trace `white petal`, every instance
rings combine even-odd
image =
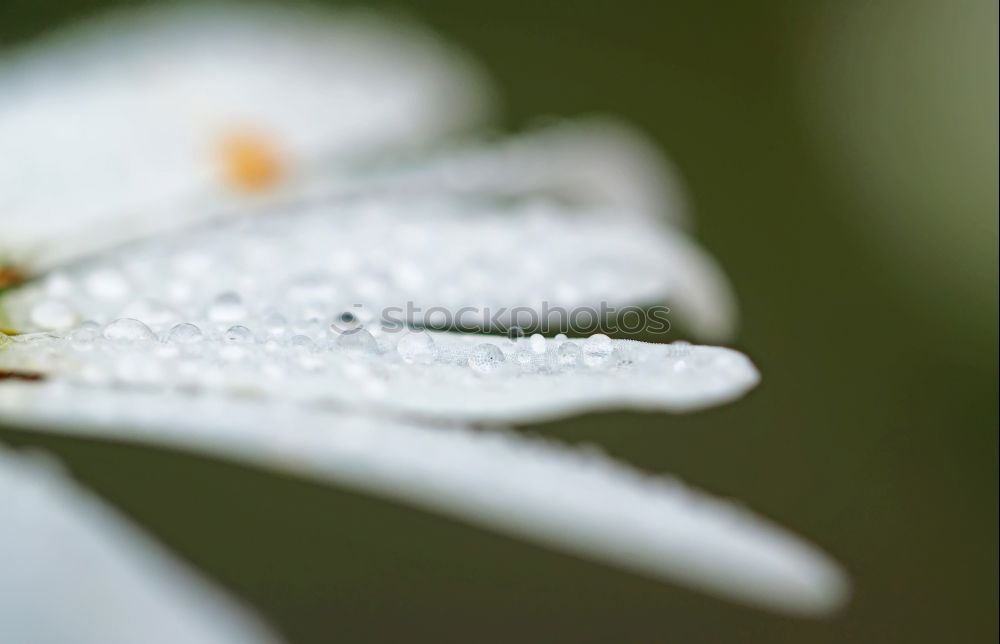
[[[655,344],[593,336],[585,340],[525,338],[516,341],[490,336],[421,332],[428,346],[424,356],[415,355],[402,341],[411,339],[404,329],[357,329],[317,341],[285,330],[278,339],[254,340],[253,332],[238,324],[222,332],[194,330],[197,342],[186,343],[169,330],[159,342],[142,322],[125,318],[105,326],[102,337],[90,337],[101,332],[89,323],[69,332],[65,338],[48,333],[19,336],[0,355],[0,370],[44,374],[49,378],[100,388],[113,384],[159,391],[203,391],[222,396],[246,397],[307,405],[328,406],[431,419],[519,422],[550,418],[604,408],[633,408],[683,412],[724,403],[742,396],[759,381],[758,372],[745,356],[728,348],[672,344]]]
[[[274,5],[215,5],[209,2],[117,13],[55,34],[11,54],[0,66],[0,184],[0,210],[5,218],[0,253],[4,262],[15,261],[37,271],[120,240],[177,226],[243,201],[227,180],[220,150],[228,137],[249,135],[271,148],[286,184],[294,181],[320,161],[348,158],[406,145],[421,145],[478,123],[489,109],[487,83],[468,59],[412,25],[379,20],[367,14],[330,13],[316,8],[287,9]],[[101,235],[86,234],[101,226]]]
[[[7,421],[47,431],[77,433],[187,447],[325,479],[333,483],[400,500],[506,533],[652,576],[676,581],[747,603],[793,613],[818,614],[835,609],[846,596],[847,585],[841,570],[822,553],[767,521],[736,506],[692,490],[671,479],[646,475],[591,450],[568,448],[547,440],[524,438],[515,433],[446,426],[433,427],[244,401],[108,390],[98,391],[48,384],[7,384],[0,388],[0,409]]]
[[[573,204],[614,210],[620,218],[637,218],[683,224],[688,222],[686,199],[675,169],[659,148],[641,132],[620,120],[608,117],[590,117],[565,120],[505,139],[453,144],[437,151],[367,169],[367,175],[352,177],[357,186],[386,189],[418,195],[439,192],[512,197],[543,196]]]
[[[379,168],[365,168],[363,175],[351,174],[338,188],[344,192],[381,191],[418,198],[441,193],[493,198],[544,198],[603,214],[611,224],[634,237],[649,235],[662,244],[660,265],[653,270],[660,280],[658,297],[669,298],[681,317],[705,340],[720,341],[733,337],[737,323],[737,306],[723,270],[705,253],[681,234],[661,232],[663,222],[684,226],[689,223],[686,199],[676,171],[658,148],[640,132],[613,118],[589,118],[561,122],[504,140],[447,147],[435,154],[425,154],[407,162],[385,163]],[[330,187],[312,186],[318,194],[329,193]],[[635,249],[644,247],[636,241]]]
[[[47,465],[0,449],[0,641],[40,644],[128,644],[139,642],[154,644],[238,644],[277,641],[257,620],[161,549],[94,496],[78,488]]]
[[[23,317],[36,300],[49,296],[68,299],[83,317],[105,323],[121,315],[130,299],[149,298],[175,308],[183,319],[197,319],[219,293],[237,292],[254,312],[261,313],[269,306],[282,306],[282,314],[325,322],[358,304],[376,316],[395,306],[421,320],[436,306],[453,317],[462,308],[490,309],[490,316],[469,327],[487,330],[510,324],[509,315],[496,313],[521,308],[541,314],[545,308],[572,311],[585,307],[670,304],[670,319],[679,319],[702,338],[718,341],[735,325],[735,310],[727,282],[712,260],[679,230],[650,221],[617,217],[618,211],[571,207],[546,201],[498,201],[444,196],[422,198],[386,196],[292,204],[256,216],[221,219],[217,224],[132,244],[71,267],[6,298],[4,305],[16,329],[32,328]],[[98,288],[111,280],[121,284],[114,288]],[[100,238],[105,229],[96,227],[90,234]]]

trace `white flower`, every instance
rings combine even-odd
[[[502,302],[508,307],[536,304],[527,297],[569,307],[616,299],[623,304],[670,302],[702,337],[718,341],[732,334],[736,315],[726,280],[714,262],[678,232],[664,231],[663,220],[685,221],[683,200],[668,162],[636,132],[609,119],[594,119],[557,125],[495,145],[452,144],[430,155],[400,152],[479,123],[488,112],[489,83],[467,59],[410,26],[357,16],[252,5],[242,8],[210,5],[150,9],[114,16],[55,35],[12,56],[0,68],[0,137],[6,144],[0,159],[0,212],[4,213],[4,235],[0,237],[0,277],[37,273],[131,240],[233,212],[265,211],[305,200],[325,202],[330,215],[355,220],[358,210],[337,204],[344,194],[391,192],[406,209],[415,197],[534,198],[573,204],[584,212],[567,214],[583,221],[570,232],[531,240],[554,249],[546,266],[563,261],[560,279]],[[459,231],[480,242],[466,249],[495,257],[502,244],[486,244],[496,225]],[[613,293],[580,293],[574,282],[588,273],[599,274]],[[570,264],[562,260],[563,242],[587,243]],[[407,226],[408,214],[389,207],[387,225]],[[608,274],[607,264],[631,260],[626,272]],[[443,206],[454,213],[468,208],[451,200]],[[407,257],[408,263],[428,264],[426,257]],[[513,221],[504,228],[518,233],[524,227]],[[547,213],[526,212],[524,217],[535,221]],[[372,157],[392,148],[394,155]]]
[[[479,115],[479,90],[461,90],[468,69],[426,39],[395,41],[367,32],[336,46],[326,42],[341,23],[253,13],[233,23],[199,12],[171,14],[168,27],[142,28],[105,50],[83,37],[84,56],[72,79],[46,83],[38,70],[73,57],[74,49],[35,52],[0,76],[0,88],[24,77],[39,87],[17,92],[0,109],[0,132],[20,118],[32,128],[13,157],[37,144],[42,171],[71,178],[63,196],[48,197],[37,178],[25,181],[21,199],[4,214],[5,251],[17,269],[37,277],[2,294],[0,312],[20,335],[0,338],[0,415],[20,427],[177,446],[305,475],[404,502],[533,541],[764,607],[800,614],[823,614],[843,602],[848,584],[838,566],[823,554],[759,516],[591,451],[524,436],[503,426],[608,407],[687,411],[736,399],[755,385],[759,374],[746,357],[730,349],[676,343],[661,345],[606,338],[524,337],[517,325],[546,327],[554,315],[587,313],[598,326],[627,306],[669,304],[675,317],[710,339],[727,336],[736,321],[727,282],[713,261],[682,233],[684,207],[666,163],[633,131],[605,120],[562,124],[499,143],[470,141],[417,152],[412,149]],[[198,163],[194,150],[220,131],[212,118],[235,106],[247,120],[265,124],[279,147],[244,139],[230,170],[268,193],[253,203],[228,200],[216,166]],[[81,145],[63,100],[81,98],[81,118],[118,147],[100,153]],[[134,73],[163,52],[177,58],[166,81],[149,83],[147,99],[133,96]],[[194,119],[155,112],[148,102],[174,101],[178,83],[186,97],[200,96]],[[106,153],[116,163],[138,163],[142,171],[119,187],[98,169]],[[46,157],[60,142],[42,127],[50,119],[66,130],[73,157],[63,165]],[[266,185],[276,149],[292,150],[289,179],[279,186]],[[442,99],[442,86],[467,97],[453,114],[429,110]],[[510,338],[416,329],[411,326],[512,331]],[[263,55],[248,29],[278,23]],[[223,53],[199,51],[191,42],[213,43],[218,32]],[[345,53],[367,70],[362,79],[338,57]],[[408,150],[358,161],[390,144]],[[136,53],[137,64],[113,64],[124,50]],[[333,100],[341,91],[357,92],[357,104]],[[223,202],[235,208],[227,217],[210,217]],[[396,100],[390,114],[364,109]],[[141,125],[118,124],[120,114],[134,115]],[[216,92],[216,65],[227,82]]]

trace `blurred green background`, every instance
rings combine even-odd
[[[996,641],[997,629],[997,3],[779,1],[659,2],[582,0],[562,3],[473,3],[456,0],[392,2],[474,52],[498,78],[505,104],[504,124],[515,129],[543,116],[599,112],[619,114],[651,133],[673,157],[690,190],[700,239],[727,268],[741,300],[745,323],[736,344],[760,365],[764,384],[745,401],[689,416],[605,413],[523,428],[573,442],[592,442],[648,470],[670,472],[717,494],[735,497],[817,542],[845,564],[855,582],[855,596],[844,613],[827,621],[806,621],[769,615],[524,544],[400,506],[269,473],[162,450],[5,430],[0,441],[52,450],[84,482],[257,608],[293,642],[366,641],[889,642]],[[0,9],[0,39],[8,46],[108,3],[11,0]]]

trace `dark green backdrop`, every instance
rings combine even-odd
[[[700,239],[727,267],[742,301],[745,326],[736,344],[755,360],[764,374],[763,385],[746,400],[721,409],[680,417],[632,413],[599,414],[524,429],[573,441],[599,442],[613,454],[649,469],[672,472],[715,493],[736,497],[813,539],[846,564],[857,589],[845,614],[828,621],[800,621],[757,612],[526,545],[393,504],[185,454],[10,431],[0,435],[9,444],[41,446],[60,455],[77,476],[187,558],[251,602],[294,643],[393,639],[441,641],[900,642],[995,641],[997,629],[997,412],[996,249],[984,264],[993,274],[974,290],[978,303],[936,316],[884,269],[879,247],[850,222],[857,207],[827,175],[809,130],[816,126],[801,106],[796,63],[807,2],[650,2],[476,3],[459,0],[411,0],[411,12],[476,53],[499,78],[506,105],[506,125],[517,127],[540,115],[603,111],[621,114],[651,132],[675,158],[694,198]],[[12,43],[105,3],[7,0],[0,14],[0,39]]]

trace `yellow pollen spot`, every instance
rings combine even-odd
[[[248,191],[262,191],[272,187],[280,180],[283,170],[281,156],[276,146],[269,140],[257,134],[248,132],[239,132],[225,137],[221,143],[220,149],[225,179],[231,186]]]

